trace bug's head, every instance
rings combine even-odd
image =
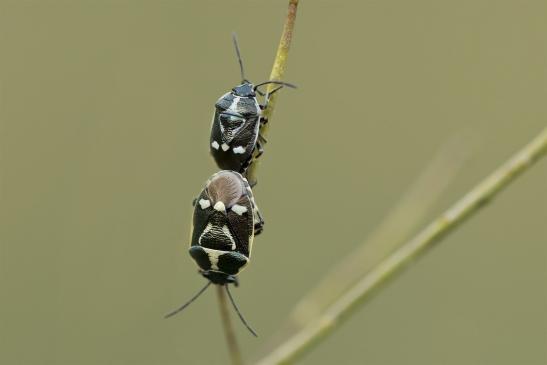
[[[237,277],[233,275],[229,275],[225,273],[217,271],[211,270],[200,270],[200,274],[204,277],[206,278],[213,283],[219,285],[229,284],[233,283],[234,285],[238,286],[239,284]]]
[[[239,64],[242,83],[232,89],[232,95],[240,97],[248,97],[255,98],[257,93],[264,97],[267,94],[271,95],[271,94],[285,86],[293,88],[296,88],[296,86],[292,84],[276,80],[272,80],[266,81],[256,85],[254,85],[245,78],[243,63],[236,35],[234,32],[232,36],[234,46]],[[268,84],[276,84],[280,86],[267,93],[262,91],[258,90],[259,87]]]
[[[243,63],[237,40],[236,33],[232,33],[232,38],[237,58],[240,68],[241,84],[237,86],[232,89],[232,95],[239,97],[256,98],[256,87],[250,82],[249,82],[245,76],[244,71]]]
[[[253,84],[249,82],[245,81],[243,83],[237,86],[232,89],[232,93],[236,96],[241,97],[255,97],[256,95],[255,89]]]
[[[237,40],[236,33],[232,33],[232,38],[237,57],[239,64],[242,83],[232,89],[232,94],[239,97],[255,97],[255,89],[253,84],[248,81],[245,77],[244,72],[243,62],[241,56]]]

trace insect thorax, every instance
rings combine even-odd
[[[249,92],[248,87],[252,87],[252,84],[243,84],[238,86],[237,86],[231,91],[220,97],[215,104],[215,106],[219,112],[225,112],[244,117],[246,119],[252,119],[255,117],[259,117],[261,113],[261,109],[255,94],[253,92]]]
[[[202,276],[203,276],[215,284],[223,285],[225,284],[234,283],[238,283],[237,277],[233,275],[229,275],[225,273],[216,271],[208,270],[201,270],[200,272]]]

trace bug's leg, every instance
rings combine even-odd
[[[254,235],[256,236],[260,235],[263,231],[264,226],[264,222],[263,221],[261,222],[257,222],[255,225],[255,231]]]
[[[195,207],[198,200],[198,198],[194,198],[192,202],[192,206]]]
[[[261,137],[260,134],[258,140],[257,138],[256,147],[258,152],[254,158],[256,159],[260,157],[264,152],[264,147],[260,137]]]
[[[245,161],[241,164],[240,173],[245,175],[246,177],[246,171],[253,161],[253,156],[254,150]]]
[[[254,225],[255,232],[255,236],[259,235],[263,230],[265,222],[259,210],[257,208],[255,212],[257,220],[257,221]]]

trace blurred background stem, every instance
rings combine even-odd
[[[470,158],[472,151],[477,143],[475,136],[469,132],[462,132],[441,145],[437,152],[407,189],[403,196],[384,218],[380,224],[370,233],[362,243],[329,269],[313,288],[306,293],[294,307],[285,323],[264,347],[262,354],[266,354],[279,345],[288,337],[304,328],[309,322],[318,316],[331,304],[390,253],[396,249],[430,216],[433,209],[461,171],[466,161]]]
[[[533,165],[538,160],[545,155],[547,148],[547,127],[541,131],[539,135],[534,139],[447,210],[368,273],[355,285],[330,306],[324,313],[316,317],[310,324],[290,338],[259,362],[260,365],[285,364],[292,362],[310,350],[355,312],[368,299],[375,290],[380,288],[399,273],[414,259],[420,256],[466,219],[478,211],[512,181]]]

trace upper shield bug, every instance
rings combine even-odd
[[[253,160],[261,155],[263,151],[262,145],[263,139],[259,133],[260,125],[267,122],[262,116],[262,112],[267,106],[271,95],[285,86],[296,88],[291,84],[274,80],[267,81],[254,85],[245,78],[243,64],[235,32],[232,36],[234,46],[239,64],[242,81],[240,85],[236,86],[229,92],[220,97],[215,104],[215,112],[213,117],[210,140],[210,151],[218,166],[222,169],[244,173]],[[277,88],[268,93],[260,92],[259,87],[268,84],[278,84]],[[257,94],[264,97],[264,103],[260,104],[257,98]],[[256,148],[258,153],[253,154]]]
[[[194,207],[193,223],[189,253],[199,267],[199,272],[210,281],[192,299],[176,310],[167,315],[166,318],[178,313],[201,295],[211,283],[224,286],[235,309],[242,321],[252,334],[257,335],[244,319],[237,307],[228,289],[228,283],[238,285],[237,275],[249,262],[252,245],[255,234],[261,230],[263,222],[254,200],[251,188],[246,179],[239,173],[232,171],[220,171],[212,176],[207,182],[204,189],[196,200]]]

